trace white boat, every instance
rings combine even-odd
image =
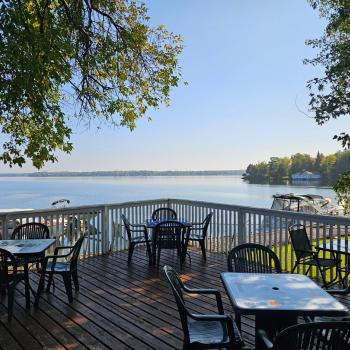
[[[340,205],[332,203],[331,199],[319,195],[309,194],[299,194],[289,193],[287,194],[277,194],[273,196],[273,201],[271,209],[278,210],[282,210],[300,212],[314,214],[326,215],[337,216],[344,216],[344,208]]]

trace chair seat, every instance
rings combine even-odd
[[[221,343],[221,344],[225,343],[229,344],[229,338],[226,323],[219,321],[203,321],[189,320],[188,327],[189,331],[190,343],[194,345],[195,343],[205,345],[216,344]],[[242,341],[237,328],[234,323],[233,329],[233,333],[235,334],[235,339],[237,343],[241,343]]]
[[[307,265],[318,266],[318,265],[322,267],[333,267],[337,266],[339,262],[337,260],[331,259],[327,259],[319,258],[318,260],[314,259],[308,260],[310,261],[305,262]]]
[[[151,238],[150,238],[147,240],[146,240],[144,235],[140,235],[142,236],[137,236],[133,237],[131,242],[138,243],[147,242],[151,242]]]
[[[49,262],[46,267],[46,272],[58,272],[58,273],[62,272],[66,272],[70,271],[70,262],[57,262],[54,264],[51,262]]]
[[[203,238],[202,234],[194,233],[190,233],[189,239],[192,240],[203,240]]]

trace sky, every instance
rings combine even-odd
[[[171,105],[151,112],[152,120],[140,119],[134,132],[124,128],[86,129],[80,126],[75,127],[73,138],[74,150],[70,155],[58,154],[59,163],[46,165],[41,171],[145,170],[208,170],[245,169],[249,164],[267,160],[272,156],[289,156],[298,152],[314,155],[319,151],[328,154],[340,150],[340,145],[332,139],[333,135],[347,128],[344,119],[331,121],[322,126],[317,125],[308,111],[308,91],[305,85],[309,79],[322,74],[322,69],[303,65],[303,59],[316,56],[316,51],[305,45],[305,40],[320,37],[326,24],[305,0],[217,0],[147,0],[152,25],[164,24],[168,29],[184,38],[184,51],[180,58],[183,76],[188,85],[181,84],[171,92]],[[25,172],[36,170],[28,164],[22,168],[9,168],[0,164],[0,172]]]

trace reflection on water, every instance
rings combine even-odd
[[[72,206],[93,204],[112,203],[136,200],[163,198],[171,198],[188,199],[248,206],[270,208],[272,201],[272,195],[278,193],[308,193],[317,194],[335,199],[335,195],[332,189],[309,186],[271,185],[248,184],[242,181],[240,176],[156,176],[152,177],[135,176],[131,177],[60,177],[52,178],[26,177],[0,178],[0,208],[47,208],[55,200],[62,198],[69,198]]]

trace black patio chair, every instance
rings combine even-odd
[[[152,214],[152,220],[160,222],[162,221],[171,220],[177,220],[177,215],[175,211],[173,209],[169,208],[157,208]]]
[[[251,273],[282,273],[281,265],[279,259],[275,253],[269,248],[265,246],[259,244],[251,243],[247,243],[236,246],[229,253],[227,261],[228,267],[228,272]],[[235,312],[235,320],[237,324],[239,329],[241,329],[241,315],[237,312]]]
[[[50,234],[49,229],[45,224],[34,222],[30,222],[32,223],[27,223],[17,226],[14,230],[11,236],[11,239],[48,239],[50,238]]]
[[[259,338],[261,339],[263,348],[270,350],[350,350],[350,322],[317,322],[294,325],[285,329],[278,335],[273,343],[266,335],[264,331],[258,329]]]
[[[146,226],[141,224],[131,224],[127,218],[126,219],[125,215],[121,215],[121,217],[125,227],[127,233],[129,245],[128,254],[128,264],[132,263],[131,262],[134,249],[137,244],[146,244],[147,254],[148,252],[149,260],[151,265],[152,257],[150,245],[151,240],[148,234],[148,231]]]
[[[311,244],[309,239],[304,225],[296,224],[289,227],[289,233],[294,251],[296,256],[296,260],[293,268],[291,272],[293,273],[298,265],[303,265],[307,266],[305,273],[307,275],[313,265],[319,271],[322,279],[323,285],[326,288],[330,286],[339,279],[341,281],[342,279],[340,265],[341,261],[334,256],[331,258],[320,258],[318,255],[320,251],[314,251]],[[335,277],[331,281],[327,282],[326,277],[326,272],[331,269],[335,268],[336,272]]]
[[[11,236],[11,239],[16,239],[20,240],[29,239],[49,239],[50,235],[49,228],[44,224],[36,222],[26,223],[15,227]],[[18,266],[22,266],[26,263],[36,264],[37,269],[41,268],[40,267],[40,263],[44,257],[44,254],[40,256],[36,255],[32,257],[27,257],[26,260],[21,259],[17,259]]]
[[[173,268],[169,266],[164,266],[163,271],[164,275],[171,287],[179,311],[184,337],[183,350],[196,349],[216,349],[220,348],[231,349],[241,349],[243,344],[242,339],[233,319],[228,315],[224,314],[224,311],[221,296],[219,291],[212,289],[193,289],[185,286]],[[218,314],[209,315],[195,314],[191,313],[186,307],[183,291],[189,294],[211,295],[215,295],[218,309]]]
[[[229,254],[227,262],[228,264],[228,271],[232,272],[257,273],[282,273],[281,265],[279,259],[275,253],[269,248],[260,244],[250,243],[245,244],[239,245],[232,249]]]
[[[17,285],[20,281],[25,280],[25,274],[17,271],[17,261],[14,255],[8,251],[0,248],[0,292],[1,298],[5,292],[7,292],[8,298],[8,321],[10,322],[12,318],[13,312],[14,298],[15,290]]]
[[[179,257],[180,257],[180,264],[181,268],[185,259],[186,253],[186,249],[188,244],[188,240],[190,229],[180,222],[173,220],[166,221],[162,221],[157,224],[154,229],[154,248],[157,253],[157,266],[159,266],[160,260],[161,250],[167,249],[176,249]]]
[[[48,275],[48,281],[46,290],[49,291],[53,280],[54,275],[61,275],[63,279],[68,299],[70,303],[73,301],[72,286],[72,279],[73,279],[75,290],[79,292],[78,271],[78,261],[82,245],[86,235],[82,235],[73,246],[66,246],[56,247],[53,255],[46,256],[43,261],[41,270],[39,271],[40,277],[37,293],[35,301],[35,306],[38,306],[41,293],[44,288],[45,280],[45,276]],[[70,251],[66,254],[59,254],[59,251],[66,249]]]
[[[203,221],[199,223],[193,222],[195,223],[191,223],[191,229],[189,239],[189,241],[194,241],[199,243],[201,248],[203,258],[206,262],[206,251],[205,242],[209,225],[213,214],[209,213]]]

